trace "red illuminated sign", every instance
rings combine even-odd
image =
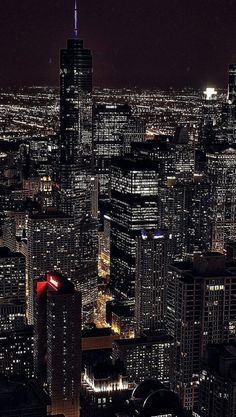
[[[47,280],[50,285],[56,289],[58,289],[60,285],[60,281],[59,280],[55,275],[49,274],[47,276]]]

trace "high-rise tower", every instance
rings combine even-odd
[[[172,238],[167,230],[159,230],[149,231],[143,230],[137,240],[136,270],[135,281],[135,310],[136,332],[136,336],[140,336],[147,332],[152,332],[164,330],[165,326],[165,322],[166,282],[168,266],[169,265],[171,256],[170,251],[170,238]]]
[[[228,90],[228,98],[229,104],[236,104],[236,64],[230,64],[229,67],[229,71]]]
[[[35,363],[37,376],[40,382],[47,386],[51,398],[53,414],[64,413],[66,417],[80,417],[80,403],[79,396],[80,392],[81,370],[81,294],[74,289],[74,285],[60,274],[52,273],[47,273],[44,279],[37,280],[37,299],[35,313]]]
[[[84,48],[83,41],[78,38],[77,2],[75,2],[74,37],[67,42],[67,48],[61,51],[60,60],[60,139],[59,143],[60,151],[60,172],[59,176],[61,188],[60,208],[68,215],[73,216],[75,225],[76,259],[79,281],[79,289],[82,293],[83,307],[89,315],[92,311],[96,300],[97,290],[97,229],[96,222],[92,215],[92,194],[93,174],[92,163],[93,159],[92,152],[92,58],[90,50]],[[90,289],[89,294],[88,298],[88,288]]]
[[[77,21],[77,6],[75,2],[75,21],[74,38],[68,40],[66,49],[61,50],[60,59],[60,163],[61,173],[60,177],[62,190],[64,193],[63,205],[65,210],[68,214],[73,215],[80,219],[89,212],[90,206],[90,199],[88,183],[90,178],[92,165],[92,58],[90,50],[84,48],[83,41],[78,38]]]

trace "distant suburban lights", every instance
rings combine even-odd
[[[217,94],[217,90],[216,92],[215,88],[211,87],[207,87],[205,91],[204,90],[205,97],[206,95],[206,100],[212,100]]]

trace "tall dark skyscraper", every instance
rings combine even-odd
[[[230,64],[229,67],[229,74],[228,93],[228,100],[229,104],[231,104],[235,105],[236,103],[236,64]]]
[[[80,393],[81,373],[81,294],[75,290],[73,284],[59,274],[49,273],[44,280],[38,280],[37,285],[37,298],[35,324],[35,356],[36,372],[40,382],[47,385],[52,403],[52,412],[55,414],[59,413],[63,414],[67,417],[79,417],[80,413],[80,402],[79,397]]]
[[[83,41],[77,38],[77,30],[75,28],[74,39],[69,39],[67,43],[67,48],[61,51],[60,61],[60,150],[61,186],[64,193],[63,207],[67,214],[73,215],[80,220],[87,214],[88,215],[90,211],[91,198],[89,194],[90,189],[89,184],[92,166],[92,59],[91,52],[83,47]]]
[[[67,47],[61,51],[60,60],[60,139],[59,143],[60,153],[60,172],[59,176],[61,189],[60,209],[74,218],[75,226],[76,258],[79,280],[79,288],[82,293],[83,304],[86,320],[92,312],[96,301],[97,289],[97,238],[96,222],[92,215],[93,170],[92,143],[92,59],[91,52],[83,47],[83,41],[78,38],[77,17],[77,5],[75,1],[75,17],[74,38],[68,40]],[[88,288],[91,288],[90,297],[87,296]]]

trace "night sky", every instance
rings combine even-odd
[[[127,86],[150,87],[180,87],[184,86],[203,87],[210,83],[216,87],[227,86],[227,67],[229,62],[236,62],[236,0],[79,0],[80,17],[79,32],[87,47],[92,50],[94,58],[94,84],[100,86],[116,87]],[[66,45],[66,39],[71,36],[73,25],[73,0],[0,0],[0,87],[30,85],[58,85],[58,77],[59,49]]]

